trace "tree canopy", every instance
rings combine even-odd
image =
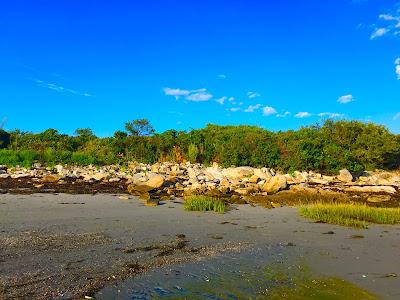
[[[400,167],[400,136],[390,132],[384,126],[356,121],[336,121],[328,120],[322,124],[304,127],[297,130],[274,132],[255,126],[221,126],[210,124],[204,128],[187,131],[168,130],[162,133],[156,133],[148,120],[140,119],[125,123],[126,132],[117,130],[112,137],[101,138],[95,136],[89,128],[77,129],[74,136],[62,134],[53,128],[37,134],[16,130],[8,133],[0,129],[0,164],[21,165],[30,166],[35,160],[47,164],[63,163],[72,164],[102,164],[125,163],[132,161],[151,163],[166,161],[188,161],[209,164],[216,161],[224,167],[245,165],[257,167],[271,167],[287,172],[298,170],[312,170],[327,173],[334,173],[343,168],[356,172],[368,169],[391,169]]]

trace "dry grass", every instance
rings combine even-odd
[[[204,196],[198,195],[200,196],[194,196],[188,197],[185,201],[184,205],[184,209],[188,211],[213,211],[219,213],[224,213],[226,209],[226,207],[225,203],[221,200],[212,197]]]
[[[368,228],[368,223],[385,224],[400,224],[400,208],[381,208],[371,207],[361,204],[329,204],[318,203],[314,204],[301,206],[299,211],[302,216],[327,223],[348,226],[358,228]]]

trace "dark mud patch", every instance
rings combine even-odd
[[[49,183],[38,183],[38,178],[28,177],[16,179],[9,178],[0,179],[0,189],[1,193],[22,194],[45,193],[56,193],[79,194],[91,194],[102,193],[106,194],[127,193],[127,187],[126,180],[122,179],[118,182],[89,181],[85,181],[82,179],[78,179],[66,178],[57,182]]]

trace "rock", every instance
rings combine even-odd
[[[219,179],[217,180],[222,180],[224,177],[222,173],[221,169],[212,167],[207,167],[203,172],[209,179],[210,180]]]
[[[223,178],[220,182],[220,185],[225,187],[229,187],[230,185],[230,183],[228,179],[227,178]]]
[[[61,178],[61,176],[59,175],[54,174],[50,174],[45,176],[40,179],[40,182],[45,183],[54,183],[58,182]]]
[[[138,196],[142,199],[150,199],[150,195],[149,192],[156,189],[160,188],[164,184],[165,180],[163,176],[159,175],[155,175],[145,182],[138,184],[133,183],[128,185],[128,192],[133,195]]]
[[[351,182],[353,181],[353,177],[351,173],[346,169],[342,169],[341,171],[340,169],[339,176],[338,174],[337,179],[343,182]]]
[[[242,166],[244,167],[230,168],[224,169],[222,172],[222,174],[232,179],[240,179],[245,177],[249,177],[253,175],[254,173],[254,171],[252,167]]]
[[[262,180],[268,179],[272,177],[272,176],[268,171],[268,169],[263,170],[265,169],[264,168],[262,169],[254,169],[254,175],[258,177]]]
[[[324,185],[328,185],[331,181],[327,179],[321,178],[311,178],[307,181],[310,183],[312,183]]]
[[[155,199],[148,199],[147,201],[146,199],[145,205],[148,206],[157,206],[159,205],[159,201]]]
[[[0,174],[0,179],[5,179],[10,177],[10,175],[6,173],[2,174]]]
[[[245,188],[240,188],[233,191],[240,195],[244,196],[250,194],[250,190]]]
[[[390,186],[351,186],[344,189],[344,190],[348,192],[370,193],[383,193],[394,194],[396,193],[396,189],[394,187]]]
[[[267,192],[269,194],[274,194],[278,192],[287,188],[287,180],[285,176],[281,175],[277,175],[273,177],[272,177],[262,186],[262,190],[263,192]]]
[[[58,174],[63,174],[64,168],[62,165],[56,165],[55,167]]]
[[[147,181],[143,183],[145,185],[151,188],[151,190],[153,189],[157,189],[161,187],[164,184],[165,180],[163,176],[159,175],[154,175],[156,176],[149,177],[151,178]]]
[[[22,178],[30,177],[31,175],[29,173],[21,172],[16,172],[18,173],[11,174],[11,178],[15,179]]]
[[[115,182],[119,182],[121,179],[117,177],[113,177],[115,178],[110,178],[108,181],[111,183]]]
[[[272,202],[270,202],[273,208],[279,208],[283,206],[279,203],[275,202],[270,201]]]
[[[373,203],[377,203],[386,202],[391,200],[391,196],[389,195],[378,195],[374,196],[371,196],[367,198],[367,202]]]
[[[302,172],[296,171],[293,173],[294,181],[297,183],[306,183],[308,181],[309,177],[308,173],[306,172]]]
[[[93,174],[86,174],[83,176],[85,181],[90,181],[94,180],[97,181],[101,181],[107,179],[107,174],[103,173],[93,173],[95,174],[91,173]]]
[[[248,180],[249,183],[258,183],[260,181],[260,177],[259,177],[256,175],[252,175]]]

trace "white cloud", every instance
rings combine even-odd
[[[312,114],[308,112],[299,112],[294,116],[297,118],[306,118],[312,116]]]
[[[354,101],[355,100],[353,96],[354,95],[348,94],[350,95],[345,95],[338,98],[337,102],[341,103],[342,104],[346,104]]]
[[[277,112],[274,108],[269,106],[265,106],[263,109],[263,115],[266,116],[273,115],[277,113]]]
[[[228,98],[229,97],[224,96],[222,97],[215,100],[215,101],[220,104],[223,105],[224,103]]]
[[[395,114],[393,118],[393,120],[399,120],[400,118],[400,112],[399,112]]]
[[[397,58],[395,61],[395,72],[397,76],[397,77],[400,81],[400,58]]]
[[[165,95],[174,96],[178,99],[181,96],[187,96],[191,93],[190,92],[189,90],[176,89],[168,88],[164,88],[164,91]]]
[[[193,93],[186,97],[185,99],[191,101],[197,102],[206,101],[210,100],[210,99],[214,96],[206,91],[202,91],[200,92]]]
[[[391,13],[380,14],[378,18],[379,18],[379,27],[376,27],[370,37],[372,39],[373,39],[387,35],[391,34],[395,36],[399,35],[400,33],[400,9],[397,9],[395,12]]]
[[[322,112],[324,113],[319,113],[318,116],[320,117],[324,117],[333,118],[331,119],[336,118],[343,118],[344,116],[344,114],[336,113],[326,112]]]
[[[228,101],[232,102],[233,101],[236,99],[234,97],[230,97],[229,99],[228,97]]]
[[[247,94],[248,98],[253,99],[257,97],[258,97],[262,96],[258,93],[256,92],[248,92]]]
[[[64,87],[53,83],[49,83],[41,80],[35,80],[35,81],[38,85],[42,87],[47,88],[54,91],[68,93],[81,96],[87,97],[91,97],[94,96],[87,92],[83,92],[76,90]]]
[[[172,89],[174,88],[163,88],[165,95],[172,96],[174,96],[177,100],[181,97],[185,97],[186,100],[196,102],[207,101],[213,98],[213,95],[208,92],[205,88],[194,90]]]
[[[285,112],[281,114],[277,114],[276,117],[281,118],[283,118],[292,114],[290,113],[292,112],[286,111]]]
[[[371,33],[370,39],[373,39],[384,36],[386,34],[390,31],[388,28],[376,28],[372,34]]]
[[[251,105],[247,107],[244,111],[245,112],[255,112],[253,111],[257,110],[263,106],[261,104],[257,104],[255,105]]]
[[[224,74],[220,74],[219,73],[218,78],[222,79],[226,79],[228,77]]]
[[[234,107],[229,109],[231,110],[229,111],[235,112],[240,110],[240,108],[238,107]]]

